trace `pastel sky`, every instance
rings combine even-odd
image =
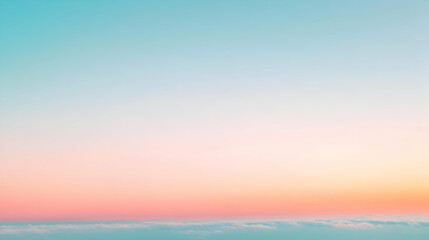
[[[429,0],[367,0],[257,1],[249,0],[191,1],[75,0],[71,1],[41,0],[3,0],[0,4],[0,221],[55,220],[96,220],[154,218],[184,218],[388,214],[429,214]]]

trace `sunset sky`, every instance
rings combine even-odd
[[[429,214],[429,0],[370,0],[348,1],[341,0],[285,1],[222,0],[218,1],[123,1],[105,0],[45,1],[1,0],[0,5],[0,221],[87,220],[308,216],[384,214]]]

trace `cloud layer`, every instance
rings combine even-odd
[[[316,228],[324,227],[348,230],[367,230],[395,226],[425,227],[429,227],[429,217],[421,216],[413,217],[371,217],[349,218],[333,218],[313,219],[309,218],[285,219],[266,219],[262,220],[252,219],[225,220],[195,221],[183,221],[175,220],[168,221],[164,220],[154,221],[149,221],[97,222],[68,223],[46,224],[39,223],[23,224],[14,224],[6,223],[0,224],[0,235],[21,234],[43,234],[67,232],[101,231],[139,229],[155,229],[159,228],[168,229],[184,234],[205,236],[213,234],[221,234],[225,232],[240,231],[270,231],[291,228],[311,227]]]

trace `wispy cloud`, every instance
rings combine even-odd
[[[347,221],[343,222],[339,222],[334,224],[333,226],[339,228],[344,228],[361,229],[369,229],[378,227],[382,227],[383,226],[379,225],[376,226],[370,223],[366,222],[354,223]]]
[[[115,229],[124,229],[143,228],[147,228],[149,225],[145,223],[95,223],[91,224],[39,224],[17,225],[0,225],[0,234],[26,233],[44,233],[56,231],[67,231],[92,230]]]
[[[286,226],[293,227],[329,227],[348,230],[366,230],[380,228],[395,225],[418,227],[429,227],[429,217],[419,216],[414,217],[370,217],[348,218],[336,218],[316,219],[312,218],[300,219],[281,219],[261,220],[253,219],[231,220],[195,221],[167,221],[163,220],[157,221],[110,222],[92,223],[69,223],[47,224],[0,224],[0,234],[45,234],[58,232],[77,231],[96,231],[117,230],[138,229],[161,228],[169,228],[183,234],[199,236],[205,236],[213,234],[220,234],[232,231],[253,231],[276,230]]]

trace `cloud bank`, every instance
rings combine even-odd
[[[347,230],[368,230],[394,226],[429,227],[429,216],[416,216],[414,217],[370,217],[348,218],[334,218],[316,219],[312,218],[290,219],[267,219],[263,220],[251,219],[225,220],[197,221],[172,221],[161,220],[157,221],[135,221],[131,222],[127,221],[119,222],[93,222],[71,223],[44,224],[40,223],[22,224],[0,223],[0,235],[19,234],[46,234],[64,232],[104,231],[115,230],[142,229],[147,229],[166,228],[182,234],[207,236],[213,234],[220,234],[233,231],[273,231],[288,228],[313,227],[314,228],[326,227]]]

